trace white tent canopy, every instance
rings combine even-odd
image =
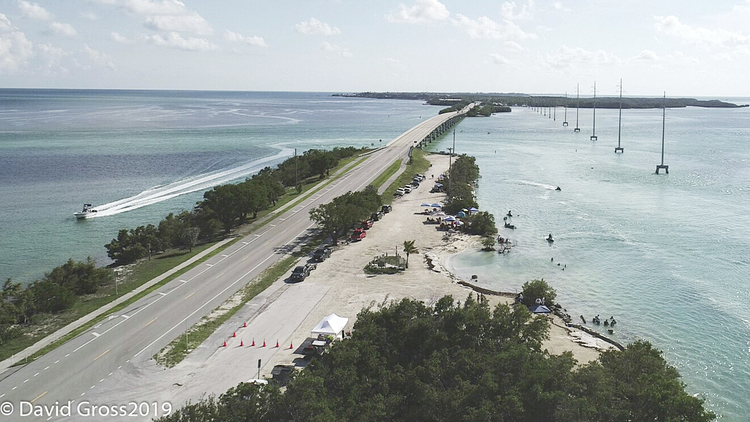
[[[327,335],[332,335],[340,339],[342,331],[348,322],[348,318],[341,317],[335,314],[331,314],[322,319],[312,331],[312,334],[314,337],[320,334]]]

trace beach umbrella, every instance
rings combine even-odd
[[[438,203],[434,203],[429,206],[437,208],[442,208],[442,204]]]
[[[435,183],[434,186],[437,187],[441,187],[444,185],[441,183]]]
[[[443,212],[439,212],[433,215],[436,215],[434,216],[443,217],[447,215]]]
[[[466,217],[466,214],[462,211],[461,211],[457,213],[457,217],[461,218]]]
[[[472,207],[468,209],[468,211],[472,212],[476,212],[479,210],[475,207]]]
[[[452,216],[451,216],[444,218],[444,221],[453,222],[451,221],[456,221],[456,218]]]
[[[461,221],[457,221],[456,224],[457,226],[461,226],[465,224]]]
[[[532,307],[530,307],[530,311],[534,313],[551,313],[551,310],[547,307],[544,305],[539,304],[541,305],[536,305]]]
[[[421,206],[424,207],[431,207],[432,205],[428,203],[422,203]]]

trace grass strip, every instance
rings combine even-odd
[[[225,302],[186,331],[186,335],[179,337],[175,339],[153,356],[157,364],[169,368],[173,367],[179,363],[193,350],[205,341],[217,329],[232,317],[249,301],[269,287],[291,269],[300,257],[296,254],[284,258],[265,270],[258,276]],[[241,295],[241,300],[233,307],[226,309],[225,304],[232,301],[237,295]]]
[[[372,185],[378,190],[391,176],[397,172],[400,167],[403,160],[399,159],[391,165],[372,182]]]
[[[207,255],[156,284],[125,301],[99,316],[84,324],[41,349],[27,358],[33,360],[56,348],[79,335],[105,319],[110,315],[120,311],[133,303],[149,294],[224,250],[235,242],[230,242],[225,245],[208,254]],[[189,256],[180,260],[175,256],[173,261],[166,257],[165,259],[172,262],[155,266],[147,265],[142,265],[143,269],[134,271],[142,275],[135,275],[136,279],[142,278],[145,280],[136,285],[134,284],[129,291],[141,285],[145,282],[154,278],[151,274],[155,271],[154,267],[168,266],[167,270],[175,267],[188,259],[213,245],[213,243],[204,245],[193,249],[193,253],[188,254]],[[18,361],[16,365],[20,364],[25,362]],[[44,337],[34,339],[35,342]],[[159,275],[166,271],[166,270],[157,273]],[[127,293],[123,291],[120,295]],[[112,299],[103,304],[109,303]],[[76,319],[84,316],[80,315]]]
[[[408,184],[412,182],[414,175],[418,173],[423,174],[428,170],[431,164],[425,157],[426,152],[425,152],[420,149],[414,149],[410,160],[408,161],[407,166],[403,173],[384,191],[383,195],[384,201],[388,198],[392,198],[396,190],[400,187]]]
[[[0,361],[9,358],[33,345],[47,336],[133,290],[150,280],[179,265],[216,243],[212,242],[195,247],[192,252],[177,251],[156,256],[151,260],[138,262],[133,273],[117,281],[117,285],[102,286],[96,294],[80,297],[72,308],[60,314],[46,317],[39,316],[39,320],[19,337],[0,344]],[[320,180],[307,181],[302,188],[319,185],[301,197],[292,189],[283,196],[272,209],[262,211],[255,221],[259,221],[265,216],[287,205],[283,212],[309,197],[342,176],[347,170],[356,166],[369,157],[369,152],[344,159],[332,170],[333,176],[321,184]],[[24,360],[34,359],[50,351],[85,331],[111,314],[120,310],[165,284],[233,244],[236,240],[228,243],[202,259],[150,288],[86,323],[28,357]],[[269,218],[259,224],[249,223],[246,230],[238,229],[243,236],[262,227],[273,219]]]

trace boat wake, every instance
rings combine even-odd
[[[283,148],[277,154],[263,158],[238,166],[204,174],[146,190],[136,195],[116,201],[92,207],[96,212],[86,216],[92,218],[110,216],[133,210],[168,200],[178,196],[210,188],[257,173],[265,166],[293,155],[293,149]]]
[[[555,190],[557,186],[548,185],[546,184],[529,181],[523,180],[519,180],[518,183],[522,185],[526,185],[540,187],[549,190]]]

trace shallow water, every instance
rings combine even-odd
[[[694,108],[667,110],[665,149],[670,175],[653,174],[661,158],[661,110],[623,110],[622,146],[625,154],[614,154],[617,143],[617,110],[597,110],[597,142],[590,141],[592,110],[580,110],[580,133],[574,133],[575,110],[568,111],[569,128],[562,127],[562,108],[554,121],[527,108],[514,108],[512,113],[466,120],[458,126],[456,150],[476,157],[482,175],[477,191],[480,208],[494,214],[499,228],[509,209],[517,230],[500,229],[500,235],[511,238],[515,245],[508,255],[470,251],[453,258],[449,263],[463,279],[476,274],[481,284],[494,289],[517,292],[525,281],[543,277],[558,291],[558,299],[577,321],[580,314],[588,320],[598,313],[602,318],[614,316],[618,322],[614,338],[626,343],[641,337],[654,343],[681,372],[690,392],[706,398],[708,406],[727,421],[741,421],[750,413],[750,321],[748,276],[750,271],[750,152],[745,146],[750,134],[750,109],[711,110]],[[445,139],[432,148],[445,149],[452,140]],[[550,244],[543,239],[551,232],[556,242]]]

